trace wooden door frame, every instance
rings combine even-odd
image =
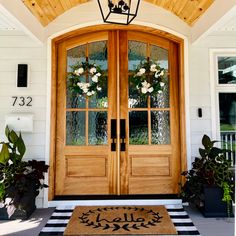
[[[55,159],[56,155],[56,134],[57,98],[57,67],[58,45],[64,41],[71,39],[80,35],[87,34],[94,32],[98,32],[112,30],[125,30],[143,32],[167,39],[177,44],[178,52],[178,57],[179,91],[179,102],[180,140],[180,161],[181,171],[185,171],[187,166],[186,137],[186,127],[185,104],[185,92],[184,69],[184,40],[176,36],[166,32],[160,30],[145,26],[131,25],[126,26],[120,25],[114,25],[110,24],[108,25],[101,25],[91,26],[76,30],[59,36],[53,39],[51,48],[52,58],[51,70],[52,74],[51,79],[51,99],[50,130],[50,148],[49,171],[49,182],[48,201],[53,200],[55,195],[55,179],[56,163]]]

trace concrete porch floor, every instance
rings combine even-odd
[[[49,218],[53,212],[55,208],[48,208],[46,209],[37,209],[32,215],[29,220],[25,221],[16,220],[12,221],[0,221],[0,235],[9,236],[37,236],[46,223]],[[185,209],[188,213],[190,217],[202,236],[235,236],[235,218],[205,218],[199,213],[197,209],[190,207],[185,207]]]

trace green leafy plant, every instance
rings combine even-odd
[[[44,173],[46,173],[48,169],[48,165],[46,165],[44,161],[35,161],[37,160],[23,161],[22,159],[25,153],[26,149],[24,142],[20,133],[19,136],[15,131],[11,130],[6,126],[5,132],[8,142],[1,142],[2,148],[0,154],[0,202],[3,202],[5,206],[13,205],[16,208],[24,208],[27,203],[25,197],[25,195],[29,193],[29,191],[33,191],[35,198],[39,193],[40,188],[49,187],[42,182],[44,178]]]
[[[230,151],[213,146],[218,141],[213,141],[205,134],[202,139],[202,144],[204,148],[199,148],[200,157],[196,157],[192,165],[192,169],[188,171],[183,172],[182,174],[185,178],[184,184],[180,184],[180,195],[184,201],[195,203],[196,205],[201,206],[203,203],[203,186],[217,186],[223,189],[223,196],[222,201],[227,202],[229,212],[230,208],[230,204],[234,198],[234,182],[230,168],[232,163],[227,159],[225,154]]]

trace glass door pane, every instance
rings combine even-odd
[[[134,145],[170,144],[170,100],[169,83],[168,68],[169,70],[168,50],[148,43],[131,40],[128,41],[128,57],[129,79],[129,99],[128,103],[129,117],[129,144]],[[145,69],[145,77],[148,83],[152,84],[154,80],[158,80],[151,71],[149,67],[153,63],[157,65],[166,72],[163,81],[163,87],[157,92],[153,94],[142,94],[136,82],[137,79],[144,80],[141,76],[136,76],[136,80],[133,79],[134,75],[139,75],[137,71],[143,68]],[[147,62],[149,64],[146,69]]]
[[[73,84],[74,87],[71,87],[72,80],[68,74],[67,82],[66,125],[66,145],[73,145],[81,146],[86,145],[104,145],[108,144],[108,139],[107,135],[108,131],[107,123],[108,111],[108,89],[107,82],[108,72],[107,49],[107,41],[98,41],[78,46],[67,51],[67,73],[75,73],[74,65],[78,65],[78,69],[82,67],[82,63],[88,63],[88,65],[92,67],[87,69],[76,78],[76,83]],[[95,94],[91,96],[89,96],[81,92],[76,92],[75,88],[78,83],[86,83],[91,85],[94,80],[93,76],[100,72],[95,71],[93,75],[89,70],[92,68],[99,68],[101,69],[102,76],[98,76],[100,87],[94,88]]]

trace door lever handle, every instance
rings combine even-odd
[[[111,147],[111,151],[116,151],[116,145],[117,129],[117,120],[115,119],[111,119],[111,140],[112,138]]]
[[[126,145],[125,141],[126,137],[126,120],[124,119],[120,119],[120,134],[121,144],[120,149],[121,151],[125,151],[126,149]]]

